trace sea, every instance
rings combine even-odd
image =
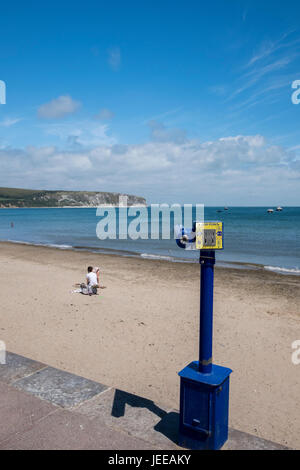
[[[159,259],[171,262],[198,262],[200,252],[189,250],[184,250],[178,247],[174,238],[168,239],[150,239],[120,239],[118,232],[118,213],[120,209],[116,209],[117,230],[116,239],[101,240],[97,237],[96,228],[101,218],[97,215],[96,208],[9,208],[0,210],[0,241],[47,246],[64,250],[90,251],[97,253],[109,253],[121,256],[140,257],[146,259]],[[284,207],[281,212],[267,213],[268,207],[231,207],[226,210],[221,207],[205,207],[205,221],[220,221],[224,223],[224,250],[217,253],[216,257],[218,266],[253,269],[263,269],[283,274],[300,275],[300,207]],[[149,235],[151,230],[151,212],[149,207],[147,213]],[[128,224],[132,223],[132,218],[128,217]]]

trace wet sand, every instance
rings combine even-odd
[[[157,401],[171,408],[178,408],[179,382],[177,372],[191,361],[197,359],[199,318],[199,266],[195,264],[183,264],[80,252],[6,243],[0,243],[0,339],[6,342],[8,350],[54,366]],[[292,364],[292,342],[300,339],[300,277],[279,275],[261,270],[217,269],[215,279],[214,362],[232,368],[230,407],[230,426],[300,450],[300,367]],[[101,266],[101,281],[106,287],[96,296],[90,297],[72,293],[74,283],[83,282],[87,265]]]

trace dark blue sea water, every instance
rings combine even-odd
[[[44,209],[0,209],[0,240],[5,240],[35,244],[47,245],[64,249],[88,249],[93,251],[110,252],[127,256],[140,256],[151,259],[160,258],[172,261],[197,261],[199,254],[193,251],[185,251],[178,248],[174,239],[168,240],[98,240],[96,233],[96,226],[100,219],[96,214],[96,208],[54,208]],[[229,265],[237,263],[261,265],[268,269],[282,273],[300,274],[300,207],[285,207],[282,212],[267,213],[267,207],[257,207],[253,208],[239,207],[230,208],[225,212],[223,208],[205,207],[205,220],[219,220],[224,222],[225,242],[225,250],[217,253],[217,263],[225,265]]]

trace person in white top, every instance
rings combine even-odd
[[[95,294],[97,293],[97,289],[99,286],[99,270],[98,268],[97,273],[95,272],[93,267],[89,266],[87,271],[87,275],[86,275],[88,291],[89,295]]]

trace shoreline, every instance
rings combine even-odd
[[[107,255],[141,259],[148,261],[161,261],[169,263],[190,264],[194,265],[198,263],[198,259],[193,260],[191,259],[164,255],[160,255],[153,253],[141,253],[115,249],[91,247],[83,247],[68,245],[49,244],[29,242],[16,240],[0,240],[0,245],[6,243],[14,245],[19,245],[41,247],[58,250],[65,251],[83,252],[103,255]],[[285,267],[269,266],[261,264],[248,262],[230,261],[221,261],[217,259],[215,269],[230,269],[245,270],[270,272],[276,275],[296,277],[300,276],[300,269],[286,268]]]

